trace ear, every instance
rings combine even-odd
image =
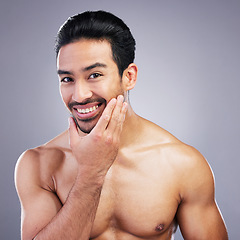
[[[131,63],[128,67],[128,68],[124,70],[122,77],[122,81],[123,85],[125,91],[128,91],[134,88],[135,85],[137,80],[137,75],[138,69],[136,65],[137,64]]]

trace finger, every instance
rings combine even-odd
[[[69,133],[69,136],[70,146],[73,147],[79,138],[79,136],[76,124],[73,118],[74,117],[69,117],[69,131],[68,129]]]
[[[112,132],[113,133],[118,126],[119,128],[119,125],[122,125],[123,116],[122,115],[123,101],[124,99],[122,95],[119,95],[117,99],[117,102],[112,114],[108,127],[107,126],[108,131]]]
[[[125,101],[122,105],[121,112],[119,115],[118,121],[114,130],[114,133],[116,137],[119,137],[122,130],[123,125],[125,120],[126,113],[127,111],[128,105]]]
[[[114,108],[116,104],[116,99],[114,98],[110,100],[103,112],[102,115],[97,123],[95,127],[92,131],[92,132],[99,131],[104,132],[107,127],[111,118],[112,113]]]
[[[127,111],[128,107],[128,103],[126,102],[124,102],[121,110],[120,120],[122,124],[125,120],[125,118]]]

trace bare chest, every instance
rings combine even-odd
[[[116,164],[110,169],[105,179],[91,235],[91,239],[171,239],[171,235],[175,228],[175,216],[178,205],[178,200],[177,186],[174,178],[167,168],[162,170],[156,169],[156,166],[141,166],[130,167]],[[71,188],[74,183],[74,175],[68,172],[69,176],[64,178],[65,180],[60,182],[59,186],[59,197],[64,204]]]

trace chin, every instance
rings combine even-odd
[[[94,118],[96,119],[87,120],[89,121],[84,121],[78,120],[73,116],[75,122],[79,130],[84,133],[89,134],[96,125],[98,120],[99,119]]]
[[[94,127],[89,128],[85,128],[78,126],[79,130],[84,133],[89,134],[91,132]]]

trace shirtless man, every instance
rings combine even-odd
[[[101,12],[88,12],[72,17],[60,28],[56,42],[57,64],[62,99],[72,116],[69,120],[69,129],[44,145],[27,151],[20,157],[16,167],[16,186],[22,209],[22,240],[54,240],[86,240],[90,239],[103,240],[136,240],[140,239],[159,240],[172,240],[178,224],[185,240],[224,240],[228,239],[225,225],[214,199],[214,179],[209,165],[198,151],[180,141],[163,129],[135,114],[129,103],[128,91],[134,88],[137,77],[137,67],[134,63],[135,42],[128,28],[121,20],[109,13]]]

